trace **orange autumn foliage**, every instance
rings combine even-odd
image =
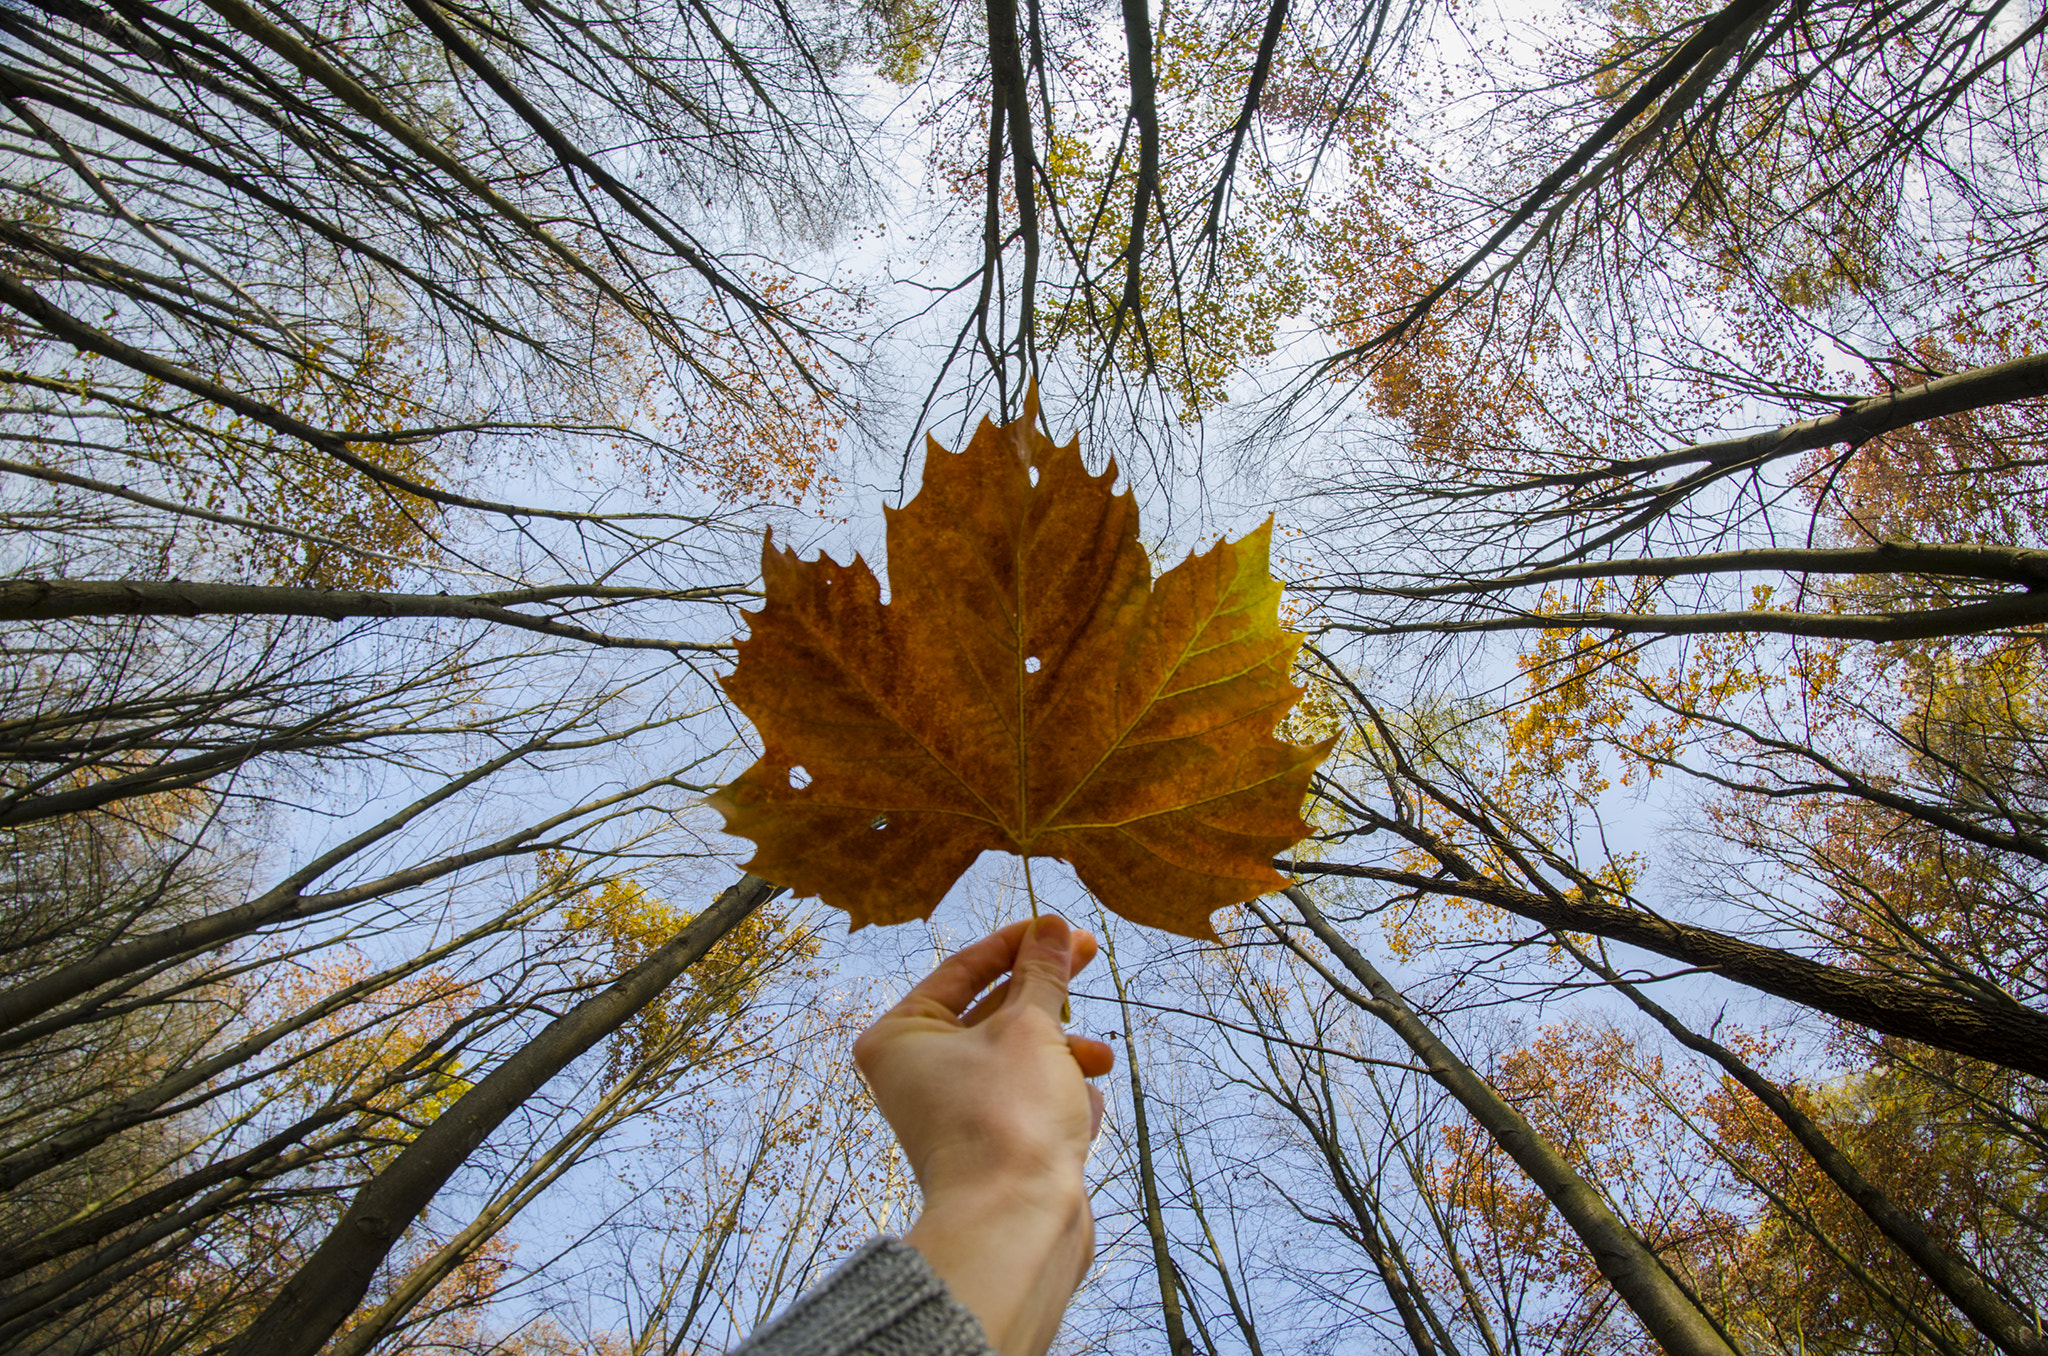
[[[1297,747],[1273,735],[1301,692],[1289,675],[1301,638],[1278,625],[1279,586],[1268,573],[1270,523],[1152,578],[1130,494],[1114,494],[1115,465],[1091,477],[1074,440],[1060,447],[1036,430],[1035,392],[1016,424],[983,422],[962,454],[930,442],[921,493],[887,518],[890,602],[870,568],[764,547],[765,606],[752,617],[726,690],[761,732],[764,755],[711,800],[732,832],[757,843],[749,871],[848,912],[854,927],[924,918],[985,849],[1065,860],[1103,903],[1127,919],[1192,937],[1213,937],[1210,913],[1284,886],[1270,860],[1310,832],[1298,813],[1311,776],[1331,742]]]

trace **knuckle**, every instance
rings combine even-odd
[[[1020,960],[1017,969],[1032,978],[1049,980],[1064,986],[1068,980],[1065,955],[1049,951],[1039,951]]]

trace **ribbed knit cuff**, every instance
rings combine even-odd
[[[953,1297],[919,1252],[895,1238],[883,1236],[866,1243],[829,1276],[751,1336],[730,1356],[995,1356],[977,1319]]]

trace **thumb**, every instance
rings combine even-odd
[[[1040,1009],[1058,1019],[1067,1000],[1072,943],[1070,926],[1058,915],[1047,913],[1036,918],[1024,934],[1013,968],[1011,1002]]]

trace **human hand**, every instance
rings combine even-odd
[[[1070,978],[1094,958],[1095,938],[1049,915],[1010,925],[950,957],[855,1041],[854,1056],[902,1146],[924,1194],[925,1209],[904,1240],[920,1250],[960,1301],[980,1319],[992,1345],[1006,1356],[1041,1356],[1056,1334],[1068,1300],[1093,1258],[1093,1220],[1081,1171],[1103,1110],[1100,1092],[1085,1080],[1109,1072],[1115,1055],[1104,1042],[1066,1035],[1059,1021]],[[978,1003],[974,999],[1005,974],[1011,977]]]

